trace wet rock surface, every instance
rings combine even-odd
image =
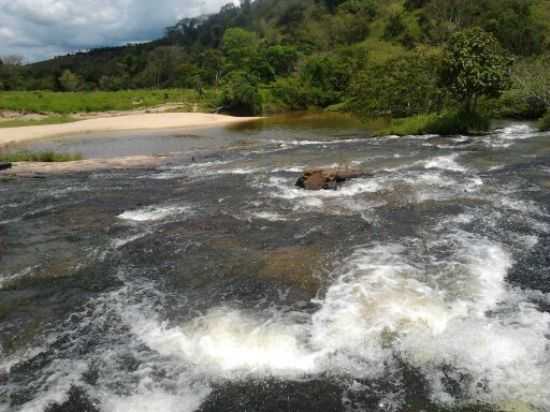
[[[308,190],[316,191],[321,190],[337,190],[344,182],[354,179],[373,176],[365,172],[357,169],[346,168],[342,167],[342,168],[309,169],[304,170],[303,175],[296,181],[296,186]]]

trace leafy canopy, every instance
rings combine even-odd
[[[440,63],[438,58],[414,54],[391,59],[386,63],[369,66],[366,70],[360,71],[353,82],[350,91],[352,98],[352,107],[355,111],[368,115],[391,115],[395,117],[403,117],[432,112],[440,110],[444,99],[444,94],[437,83],[437,69]]]
[[[512,60],[504,54],[497,40],[493,35],[478,28],[474,28],[453,34],[448,43],[444,55],[441,76],[442,84],[447,87],[457,100],[463,102],[468,112],[476,109],[478,99],[482,96],[493,97],[499,97],[510,85]]]

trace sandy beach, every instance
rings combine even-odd
[[[211,127],[221,126],[254,120],[258,118],[235,117],[216,114],[194,113],[153,113],[151,114],[136,114],[114,117],[103,117],[63,124],[5,128],[0,128],[0,147],[12,144],[27,142],[33,140],[98,132],[119,131],[146,130]]]

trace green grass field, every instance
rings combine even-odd
[[[164,104],[175,103],[182,104],[191,111],[196,107],[200,110],[206,110],[210,107],[213,96],[211,92],[207,92],[202,98],[193,90],[175,89],[167,90],[141,90],[106,92],[95,91],[91,92],[66,92],[32,91],[0,92],[0,110],[9,110],[22,112],[68,114],[80,112],[92,112],[121,111],[152,107]]]
[[[51,151],[36,152],[26,151],[18,151],[14,152],[0,152],[0,161],[13,163],[16,162],[65,162],[82,160],[82,156],[79,154],[75,154],[59,153]]]
[[[68,115],[52,115],[45,118],[36,120],[24,120],[16,119],[14,120],[0,121],[0,128],[22,127],[27,126],[33,126],[44,125],[57,124],[68,123],[73,122],[78,120]]]

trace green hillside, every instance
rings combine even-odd
[[[539,93],[550,81],[542,68],[550,50],[550,0],[480,0],[476,2],[453,0],[258,0],[242,2],[240,7],[228,5],[215,15],[182,20],[166,30],[165,36],[151,43],[114,48],[99,49],[25,66],[0,64],[0,89],[70,91],[186,88],[202,95],[208,90],[216,97],[213,105],[236,114],[308,109],[312,107],[362,111],[361,107],[369,108],[363,114],[376,115],[408,116],[444,110],[453,106],[452,97],[436,82],[442,51],[454,34],[477,26],[496,37],[506,54],[514,59],[512,88],[499,99],[482,99],[479,104],[492,115],[532,118],[542,116],[550,103]],[[374,91],[389,87],[400,89],[402,98],[410,102],[410,110],[395,110],[390,98]],[[529,70],[535,70],[538,84],[533,85]],[[401,68],[392,79],[387,74],[396,66]]]

